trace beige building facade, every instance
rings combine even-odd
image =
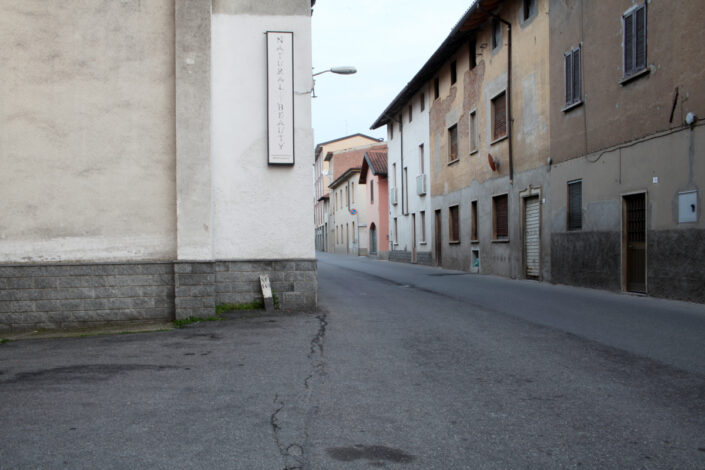
[[[310,236],[309,189],[300,186],[313,164],[310,95],[293,95],[291,106],[294,165],[268,165],[267,102],[267,31],[283,31],[293,37],[291,75],[294,89],[311,89],[311,2],[307,0],[262,2],[243,0],[196,0],[27,2],[10,0],[0,5],[0,37],[7,46],[0,52],[4,65],[0,71],[0,118],[2,122],[0,189],[0,330],[83,326],[109,322],[150,321],[212,315],[218,303],[247,303],[260,298],[259,274],[268,274],[284,308],[315,309],[317,282],[314,246]],[[282,197],[302,204],[281,204]]]
[[[550,173],[553,196],[551,207],[551,266],[557,282],[705,302],[705,222],[702,209],[702,192],[705,185],[705,127],[700,119],[705,115],[705,48],[705,30],[702,24],[703,1],[638,1],[624,0],[602,3],[579,1],[568,3],[551,0],[551,88],[556,91],[551,98],[551,155],[555,162]]]

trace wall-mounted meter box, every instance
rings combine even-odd
[[[678,195],[678,223],[682,223],[697,222],[697,191],[693,190],[693,191],[680,192]]]

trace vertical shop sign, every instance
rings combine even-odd
[[[293,76],[293,32],[267,31],[267,35],[268,125],[268,164],[273,165],[294,165],[294,109]]]

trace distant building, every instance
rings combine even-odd
[[[359,206],[366,205],[366,219],[368,238],[368,256],[384,259],[389,259],[389,233],[386,228],[389,224],[389,218],[387,166],[387,150],[370,151],[365,152],[360,172],[359,185],[365,188],[365,192]]]
[[[378,143],[381,139],[370,137],[359,133],[321,143],[316,145],[314,157],[314,226],[315,246],[317,251],[331,251],[332,246],[328,237],[329,189],[329,185],[331,181],[331,174],[328,161],[324,159],[328,153],[351,148],[372,143]]]
[[[136,0],[108,1],[34,2],[7,0],[0,7],[0,37],[6,46],[0,52],[0,113],[3,129],[0,157],[0,330],[81,326],[107,322],[159,320],[212,315],[218,303],[248,303],[260,297],[259,274],[268,274],[283,309],[316,309],[317,275],[311,228],[310,189],[300,183],[309,177],[313,162],[310,94],[293,93],[311,88],[311,0],[246,1],[242,0]]]
[[[329,239],[331,243],[331,252],[350,255],[361,256],[367,255],[369,237],[367,231],[366,213],[367,209],[366,194],[366,186],[359,183],[361,169],[365,153],[371,151],[386,151],[386,144],[377,143],[328,153],[324,159],[328,161],[333,181],[329,184],[330,193],[329,218]]]

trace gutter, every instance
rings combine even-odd
[[[511,102],[512,104],[512,62],[511,57],[512,46],[511,23],[499,16],[482,8],[478,1],[478,8],[485,13],[499,21],[507,27],[507,56],[508,63],[507,68],[507,108],[508,120],[507,118],[509,144],[508,147],[509,171],[509,183],[513,185],[513,120]]]

